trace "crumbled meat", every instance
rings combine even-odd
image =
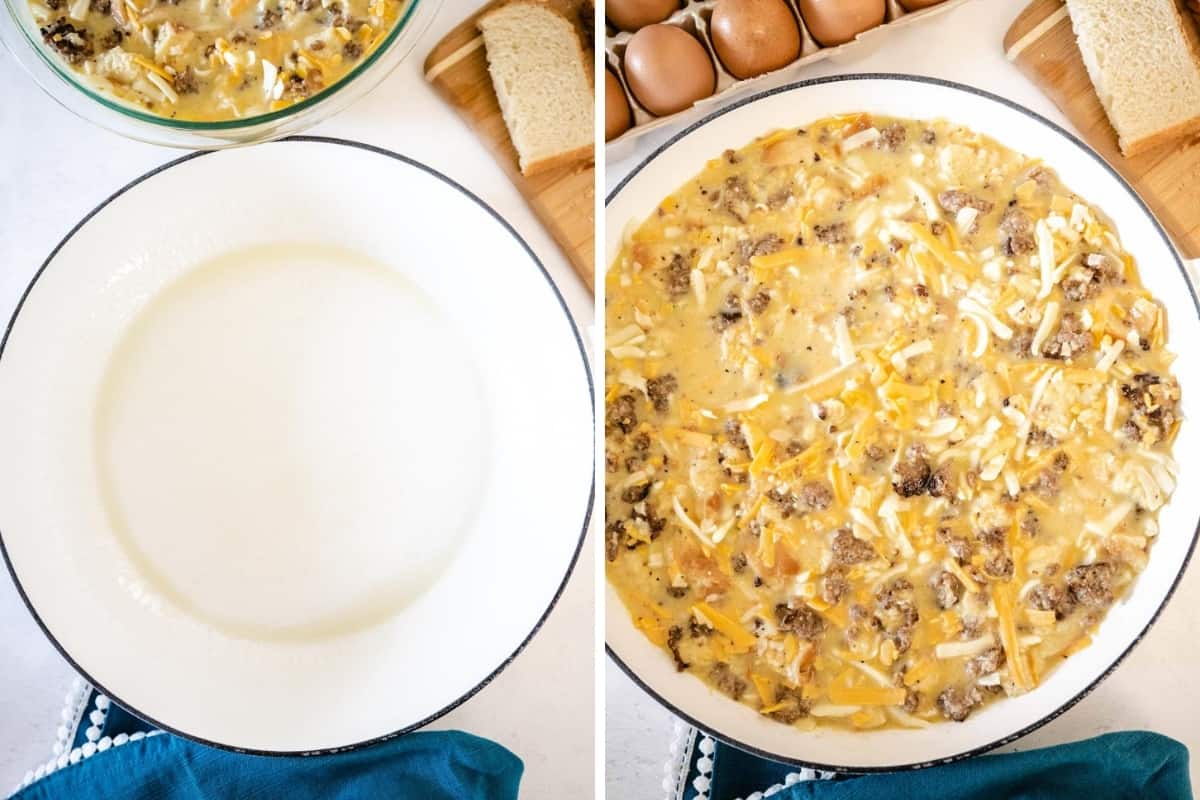
[[[964,537],[956,536],[952,535],[948,529],[944,528],[939,528],[936,535],[936,540],[945,546],[952,557],[961,564],[968,562],[971,558],[973,550],[971,543]]]
[[[1040,496],[1049,499],[1057,495],[1060,489],[1061,479],[1070,463],[1069,456],[1062,452],[1058,452],[1055,456],[1051,464],[1040,472],[1029,488]]]
[[[673,374],[669,373],[658,377],[647,380],[647,395],[656,411],[661,413],[669,410],[671,396],[678,387],[678,383]]]
[[[773,210],[778,210],[786,205],[793,195],[793,191],[790,186],[786,186],[771,194],[767,199],[767,206]]]
[[[996,672],[1005,662],[1005,653],[1001,647],[994,647],[968,660],[965,668],[968,675],[976,678]]]
[[[665,270],[664,280],[667,292],[672,299],[676,299],[685,295],[690,291],[691,283],[690,271],[686,260],[682,254],[676,252]]]
[[[1069,594],[1057,585],[1043,583],[1033,588],[1028,595],[1028,602],[1033,608],[1043,611],[1054,611],[1057,619],[1061,620],[1072,612],[1076,604]]]
[[[650,491],[651,487],[649,482],[632,485],[624,489],[621,495],[621,499],[625,502],[630,504],[634,504],[645,500]]]
[[[984,570],[986,574],[994,578],[1004,580],[1010,579],[1013,575],[1014,571],[1014,563],[1011,557],[1003,554],[997,554],[984,563]]]
[[[822,588],[822,599],[831,605],[837,605],[844,596],[850,591],[851,587],[843,571],[839,568],[833,568],[824,576]]]
[[[927,145],[932,145],[937,143],[937,136],[935,131],[931,129],[927,129],[922,132],[920,143]]]
[[[865,448],[864,452],[868,459],[875,461],[879,461],[886,457],[887,451],[882,447],[877,444],[872,443]]]
[[[832,558],[834,563],[840,565],[850,565],[872,561],[877,558],[877,553],[870,542],[855,537],[849,529],[843,528],[836,533],[832,543]]]
[[[173,86],[176,92],[182,95],[198,93],[200,87],[199,80],[190,66],[174,75]]]
[[[1112,584],[1114,576],[1113,566],[1106,562],[1098,562],[1094,564],[1075,567],[1066,574],[1067,587],[1073,600],[1080,605],[1095,608],[1105,608],[1113,602]]]
[[[711,626],[698,621],[693,617],[689,622],[688,630],[690,638],[705,638],[712,634],[714,630]]]
[[[911,714],[916,713],[920,705],[922,694],[920,691],[909,689],[906,694],[905,700],[903,704],[904,710]]]
[[[1070,301],[1081,302],[1093,298],[1107,282],[1120,281],[1120,275],[1108,266],[1108,260],[1103,254],[1086,254],[1081,257],[1081,263],[1070,271],[1062,282],[1064,296]]]
[[[876,147],[894,152],[898,151],[905,143],[907,139],[907,130],[902,123],[897,122],[884,127],[880,132],[880,137],[877,141]]]
[[[955,493],[955,487],[950,464],[946,463],[933,472],[930,476],[927,487],[928,493],[933,497],[952,497]]]
[[[608,426],[626,433],[633,429],[637,423],[637,418],[635,408],[636,401],[632,394],[622,394],[613,400],[609,405],[607,413],[607,422]]]
[[[1156,374],[1143,372],[1134,375],[1131,382],[1121,385],[1121,395],[1133,405],[1123,429],[1124,435],[1149,445],[1153,444],[1164,438],[1174,426],[1179,417],[1178,404],[1180,397],[1179,385],[1174,378],[1164,379]]]
[[[1033,235],[1033,223],[1028,214],[1016,206],[1010,206],[1003,215],[999,224],[1003,252],[1010,256],[1020,255],[1032,252],[1037,248]]]
[[[786,702],[787,704],[777,710],[770,712],[768,716],[775,720],[784,724],[792,724],[800,719],[808,716],[812,705],[811,701],[804,698],[799,690],[786,687],[784,691],[780,692],[777,702]]]
[[[609,562],[615,561],[619,553],[619,549],[624,540],[625,534],[625,523],[621,520],[616,520],[608,523],[606,527],[605,546],[606,557]]]
[[[42,37],[46,44],[56,50],[64,59],[73,64],[77,64],[93,55],[93,47],[87,30],[77,28],[64,18],[60,18],[48,26],[40,29]]]
[[[729,176],[725,181],[723,189],[719,194],[719,207],[732,216],[740,223],[745,224],[747,215],[751,208],[751,202],[749,192],[744,179],[740,176]]]
[[[98,40],[98,46],[101,51],[107,51],[119,46],[122,42],[124,38],[124,34],[122,30],[115,27]],[[179,92],[178,83],[179,75],[175,77],[176,91]],[[184,72],[191,72],[190,67]]]
[[[690,665],[682,659],[679,650],[679,643],[683,636],[683,631],[681,627],[677,626],[673,626],[668,630],[667,645],[673,657],[676,669],[679,672],[686,670]]]
[[[712,324],[715,331],[720,332],[741,320],[744,315],[739,297],[733,293],[729,293],[721,306],[712,318]]]
[[[977,688],[973,686],[965,689],[958,687],[948,688],[939,694],[937,701],[937,707],[946,718],[957,722],[961,722],[967,719],[973,709],[982,702],[982,698]]]
[[[1037,445],[1041,447],[1054,447],[1057,443],[1057,439],[1047,431],[1036,426],[1032,426],[1026,440],[1026,445]]]
[[[324,76],[320,69],[310,69],[306,77],[302,77],[297,73],[293,73],[289,76],[285,85],[286,91],[290,94],[301,98],[310,96],[320,91],[325,87]]]
[[[994,205],[991,201],[980,198],[960,189],[949,189],[939,193],[937,200],[942,208],[952,214],[956,214],[965,207],[973,208],[982,215],[991,211]]]
[[[815,611],[807,606],[803,606],[794,609],[785,604],[779,604],[774,607],[778,625],[781,629],[795,632],[801,639],[812,640],[824,632],[826,625],[824,618]]]
[[[1068,359],[1090,350],[1092,346],[1092,334],[1084,329],[1078,317],[1073,314],[1065,314],[1061,320],[1058,332],[1047,340],[1043,345],[1042,350],[1043,355],[1052,359]]]
[[[47,0],[46,4],[50,9],[55,11],[60,10],[65,6],[65,0]]]
[[[1009,342],[1009,349],[1013,354],[1023,357],[1028,357],[1032,355],[1032,346],[1034,335],[1034,330],[1027,328],[1015,330]]]
[[[810,509],[819,511],[828,509],[832,502],[832,491],[825,483],[818,481],[811,481],[804,484],[800,489],[799,500]]]
[[[342,52],[344,57],[348,60],[356,60],[362,56],[363,52],[363,47],[361,43],[354,41],[350,41],[343,45]]]
[[[731,567],[734,573],[741,574],[748,565],[748,557],[743,553],[736,553],[731,558]]]
[[[760,315],[765,311],[769,304],[771,299],[770,295],[767,291],[763,290],[753,295],[747,302],[747,306],[753,315]]]
[[[716,662],[709,671],[709,678],[716,688],[735,699],[741,698],[747,687],[747,682],[735,674],[726,662]]]
[[[920,618],[916,606],[911,582],[903,578],[899,578],[876,593],[876,604],[874,623],[893,644],[899,654],[906,652],[910,647],[914,628]]]
[[[729,442],[740,450],[748,455],[750,454],[750,447],[740,424],[735,419],[728,419],[723,426],[723,430]]]
[[[895,478],[893,482],[893,489],[903,497],[910,497],[926,493],[929,488],[931,469],[924,447],[919,444],[909,445],[903,458],[899,460],[895,467]]]
[[[786,519],[792,516],[797,511],[797,497],[784,486],[775,486],[766,492],[766,497],[773,503],[780,507],[781,516]]]
[[[943,570],[935,575],[932,582],[938,605],[941,609],[947,609],[957,604],[963,595],[964,587],[962,583],[953,573]]]
[[[254,27],[259,31],[271,30],[276,27],[282,18],[279,12],[273,9],[267,9],[262,15]]]
[[[1040,532],[1040,519],[1034,511],[1027,511],[1021,520],[1020,525],[1021,532],[1030,537],[1036,537]]]
[[[989,547],[1002,547],[1004,543],[1007,531],[1007,526],[983,525],[975,529],[975,535],[978,541]]]
[[[824,225],[817,224],[813,228],[814,234],[818,241],[824,244],[844,244],[847,240],[847,225],[843,222],[837,222]]]
[[[758,256],[769,255],[780,250],[784,244],[781,239],[776,233],[769,233],[757,239],[744,239],[738,242],[737,249],[738,263],[743,266],[748,264],[753,257]]]

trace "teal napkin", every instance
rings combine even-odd
[[[772,800],[890,800],[894,798],[936,798],[940,800],[1102,800],[1132,798],[1151,800],[1192,800],[1186,747],[1176,740],[1150,732],[1118,732],[1078,742],[1023,752],[980,757],[922,770],[854,776],[836,776],[827,780],[814,780],[812,771],[803,771],[803,779],[794,767],[763,759],[720,742],[693,746],[687,755],[691,773],[677,796],[691,800],[727,800],[768,797]]]
[[[34,780],[14,795],[14,800],[197,800],[232,798],[239,800],[365,800],[373,798],[435,800],[515,800],[523,767],[520,759],[497,743],[461,732],[417,732],[369,747],[331,755],[300,757],[275,757],[238,754],[205,746],[158,731],[93,690],[81,695],[76,730],[60,729],[59,762],[48,775],[41,766]]]

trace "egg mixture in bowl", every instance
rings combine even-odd
[[[58,68],[96,92],[146,113],[172,120],[201,123],[243,120],[282,111],[329,88],[372,60],[372,55],[408,15],[416,0],[27,0],[39,38]]]
[[[1035,691],[1056,666],[1088,647],[1099,623],[1145,567],[1178,471],[1170,453],[1180,421],[1180,392],[1166,344],[1166,311],[1139,281],[1136,264],[1102,213],[1063,184],[1052,168],[957,124],[854,114],[772,133],[714,160],[627,232],[606,279],[606,553],[609,578],[636,625],[675,665],[770,720],[806,729],[923,728],[944,720],[965,721],[986,705]]]

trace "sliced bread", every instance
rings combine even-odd
[[[1067,4],[1082,56],[1092,81],[1118,137],[1122,152],[1129,157],[1166,141],[1200,131],[1200,35],[1178,0],[1068,0]]]
[[[574,24],[556,10],[542,3],[528,0],[515,0],[482,16],[477,23],[485,44],[491,78],[510,137],[518,153],[521,172],[526,175],[591,157],[594,139],[594,106],[590,60],[586,57]]]

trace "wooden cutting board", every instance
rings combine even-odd
[[[483,41],[476,27],[477,18],[507,0],[493,0],[455,28],[432,49],[424,64],[425,77],[454,108],[485,144],[561,248],[589,290],[594,292],[595,168],[593,159],[526,177],[520,173],[517,154],[508,134],[489,75]],[[592,7],[581,0],[546,0],[576,23],[583,42],[590,43],[592,36],[583,29],[582,18],[586,16],[590,28]],[[589,49],[587,64],[592,63]]]
[[[1081,133],[1082,137],[1131,183],[1154,212],[1186,258],[1200,258],[1200,135],[1170,142],[1130,159],[1120,155],[1117,139],[1091,83],[1075,40],[1066,6],[1062,0],[1035,0],[1014,22],[1004,38],[1004,49],[1010,60],[1048,96]]]

